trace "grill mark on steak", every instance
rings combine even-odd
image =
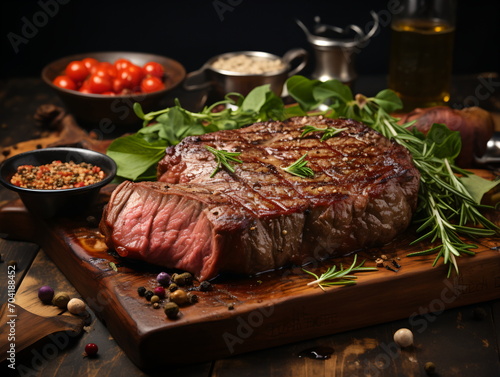
[[[280,122],[263,122],[238,130],[223,131],[187,138],[176,146],[167,149],[165,158],[158,165],[158,182],[123,183],[114,192],[103,214],[101,229],[108,245],[123,255],[161,265],[188,270],[203,280],[222,272],[251,274],[291,264],[301,264],[309,258],[321,259],[388,242],[409,224],[417,199],[419,175],[406,149],[356,121],[325,119],[318,117],[302,117]],[[240,153],[241,164],[234,164],[234,174],[222,169],[212,178],[209,178],[217,164],[213,155],[204,146]],[[283,170],[308,151],[308,165],[316,173],[313,177],[304,179],[290,174]],[[321,142],[321,132],[316,132],[300,138],[304,124],[326,127],[348,128],[338,135]]]
[[[278,200],[274,199],[270,196],[266,196],[262,191],[262,185],[257,182],[251,183],[251,181],[247,179],[241,179],[251,174],[252,164],[248,165],[249,170],[245,169],[246,171],[240,168],[240,174],[234,177],[235,182],[240,183],[246,189],[247,195],[256,195],[253,198],[254,201],[259,200],[268,203],[269,207],[268,215],[280,210],[286,213],[291,206],[290,203],[280,203],[279,198]],[[259,162],[255,162],[255,164],[260,166],[259,172],[267,177],[268,177],[266,180],[277,178],[276,169],[269,169],[269,167]],[[258,213],[251,208],[247,208],[255,215],[267,213],[261,209]],[[270,185],[276,189],[281,186],[278,184]],[[262,169],[266,169],[268,173],[264,173]],[[275,178],[269,178],[271,175]],[[280,180],[280,184],[284,182]]]

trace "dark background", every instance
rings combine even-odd
[[[78,0],[1,0],[1,62],[0,77],[38,76],[43,66],[51,61],[69,54],[96,51],[133,51],[154,53],[168,56],[182,63],[188,72],[198,69],[212,56],[229,51],[248,50],[267,51],[281,56],[288,50],[295,47],[310,49],[304,34],[293,20],[297,18],[312,27],[314,16],[319,15],[324,23],[343,27],[350,23],[357,24],[364,29],[370,20],[370,9],[378,12],[382,19],[382,29],[360,53],[357,60],[357,70],[360,75],[383,75],[387,73],[389,48],[389,13],[387,9],[398,0],[353,0],[349,1],[303,0],[274,1],[250,0],[161,1],[143,0],[130,1]],[[454,60],[454,74],[464,74],[498,71],[500,66],[500,2],[488,0],[458,1],[458,5]],[[9,32],[27,39],[17,46],[17,53],[8,38]],[[35,23],[35,29],[26,35],[27,21]],[[52,15],[42,16],[44,5],[51,9]]]

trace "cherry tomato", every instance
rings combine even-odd
[[[116,94],[121,93],[126,89],[128,89],[129,82],[127,80],[120,77],[113,78],[112,89]]]
[[[143,69],[145,76],[149,75],[157,77],[161,79],[165,73],[164,68],[160,63],[154,62],[147,62],[143,67]]]
[[[120,77],[125,79],[129,83],[128,88],[131,89],[135,89],[139,87],[142,79],[143,79],[144,75],[142,68],[136,65],[131,65],[122,71],[122,75]]]
[[[91,93],[100,94],[104,92],[107,92],[112,90],[112,83],[109,77],[103,77],[96,74],[94,74],[89,77],[88,82],[89,80],[88,89],[89,89]]]
[[[80,89],[88,89],[89,87],[89,78],[88,78],[82,82],[79,88]]]
[[[116,95],[122,95],[145,92],[153,92],[166,88],[163,80],[165,73],[164,67],[160,63],[149,61],[141,67],[124,58],[117,59],[114,63],[106,62],[102,62],[90,57],[87,57],[80,60],[76,60],[69,63],[66,67],[64,73],[53,80],[54,85],[65,89],[76,90],[82,93],[100,94],[109,96]]]
[[[142,80],[140,87],[142,92],[148,93],[157,91],[165,88],[165,86],[163,82],[158,77],[152,76],[148,76]]]
[[[88,69],[82,61],[71,61],[66,67],[65,72],[66,76],[67,76],[75,82],[80,82],[86,79],[89,74],[90,73]]]
[[[99,62],[93,69],[91,73],[96,74],[102,77],[106,76],[110,78],[113,78],[117,76],[117,71],[113,64],[112,64],[108,62]]]
[[[119,71],[126,69],[129,66],[133,64],[127,59],[121,58],[119,59],[117,59],[114,63],[115,68]]]
[[[94,66],[95,67],[98,63],[99,63],[97,59],[89,57],[87,58],[82,59],[82,61],[85,65],[90,72]]]
[[[76,90],[77,87],[75,83],[72,79],[67,76],[63,75],[59,76],[58,76],[53,80],[53,84],[61,88],[71,90]]]

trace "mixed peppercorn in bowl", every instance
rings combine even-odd
[[[16,192],[30,212],[45,218],[50,218],[60,214],[70,215],[79,213],[90,206],[95,199],[101,188],[112,181],[116,174],[116,164],[112,159],[102,153],[80,148],[61,147],[59,148],[46,148],[18,154],[4,161],[0,167],[0,183],[7,188]]]
[[[105,173],[100,167],[85,162],[75,163],[74,161],[64,162],[59,160],[55,160],[50,163],[38,166],[30,165],[20,165],[15,173],[9,182],[18,187],[30,189],[55,190],[59,190],[83,187],[98,183],[105,177]]]

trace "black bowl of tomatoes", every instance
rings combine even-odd
[[[57,92],[67,109],[83,127],[97,130],[99,134],[103,135],[114,132],[115,126],[122,126],[136,127],[140,126],[141,121],[135,114],[132,107],[137,102],[141,104],[144,112],[155,111],[171,105],[173,101],[172,91],[185,79],[186,71],[182,64],[170,58],[152,54],[133,52],[93,52],[64,57],[49,64],[42,71],[42,79]]]

